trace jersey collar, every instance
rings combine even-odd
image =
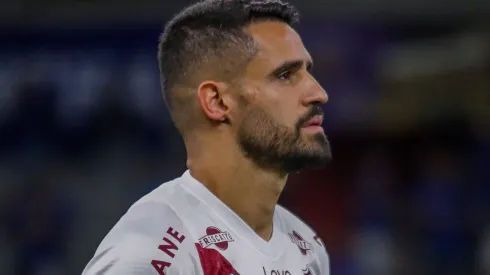
[[[277,205],[274,213],[273,224],[273,233],[271,239],[267,241],[258,236],[254,230],[247,224],[231,209],[220,200],[200,182],[198,181],[191,175],[188,169],[182,176],[184,183],[183,187],[211,208],[223,222],[227,224],[233,231],[266,256],[272,259],[278,258],[284,250],[284,246],[285,242],[282,223],[277,210]]]

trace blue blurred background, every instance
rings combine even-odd
[[[329,93],[330,101],[325,107],[325,128],[333,146],[334,162],[325,169],[292,175],[281,202],[315,228],[326,244],[330,255],[333,275],[469,275],[490,274],[490,1],[394,0],[300,0],[292,2],[304,12],[298,30],[315,60],[315,75]],[[67,1],[4,0],[0,5],[0,275],[40,275],[79,274],[103,237],[133,202],[160,184],[182,174],[185,168],[185,150],[161,99],[156,53],[158,35],[166,19],[191,1],[144,0],[129,2],[106,0]]]

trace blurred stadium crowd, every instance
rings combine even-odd
[[[490,274],[490,40],[488,25],[435,24],[382,25],[306,22],[298,28],[315,60],[314,74],[329,92],[330,102],[325,106],[326,120],[325,128],[333,146],[334,162],[326,169],[292,175],[281,202],[317,230],[329,250],[333,275],[443,274],[447,275]],[[160,30],[155,27],[24,31],[4,31],[1,37],[0,64],[0,275],[79,274],[104,235],[135,200],[163,182],[180,175],[185,170],[185,149],[170,121],[161,96],[156,59],[156,40]]]

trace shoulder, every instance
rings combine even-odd
[[[185,212],[190,210],[178,208],[182,202],[183,191],[178,188],[178,181],[171,181],[161,186],[135,203],[117,223],[105,238],[84,270],[83,275],[142,274],[194,274],[192,263],[192,255],[197,252],[193,244],[186,225]]]
[[[322,272],[314,274],[329,274],[329,256],[326,248],[323,242],[318,234],[308,225],[298,217],[281,205],[277,205],[276,212],[279,216],[282,224],[283,229],[284,229],[293,242],[303,242],[305,246],[312,250],[316,263],[316,267]]]

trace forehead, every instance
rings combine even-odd
[[[298,33],[288,25],[282,22],[274,21],[263,21],[265,22],[255,23],[249,26],[247,30],[253,37],[258,47],[259,51],[251,63],[258,65],[265,69],[264,66],[271,67],[277,66],[286,61],[297,60],[311,61],[311,57],[305,47]]]

